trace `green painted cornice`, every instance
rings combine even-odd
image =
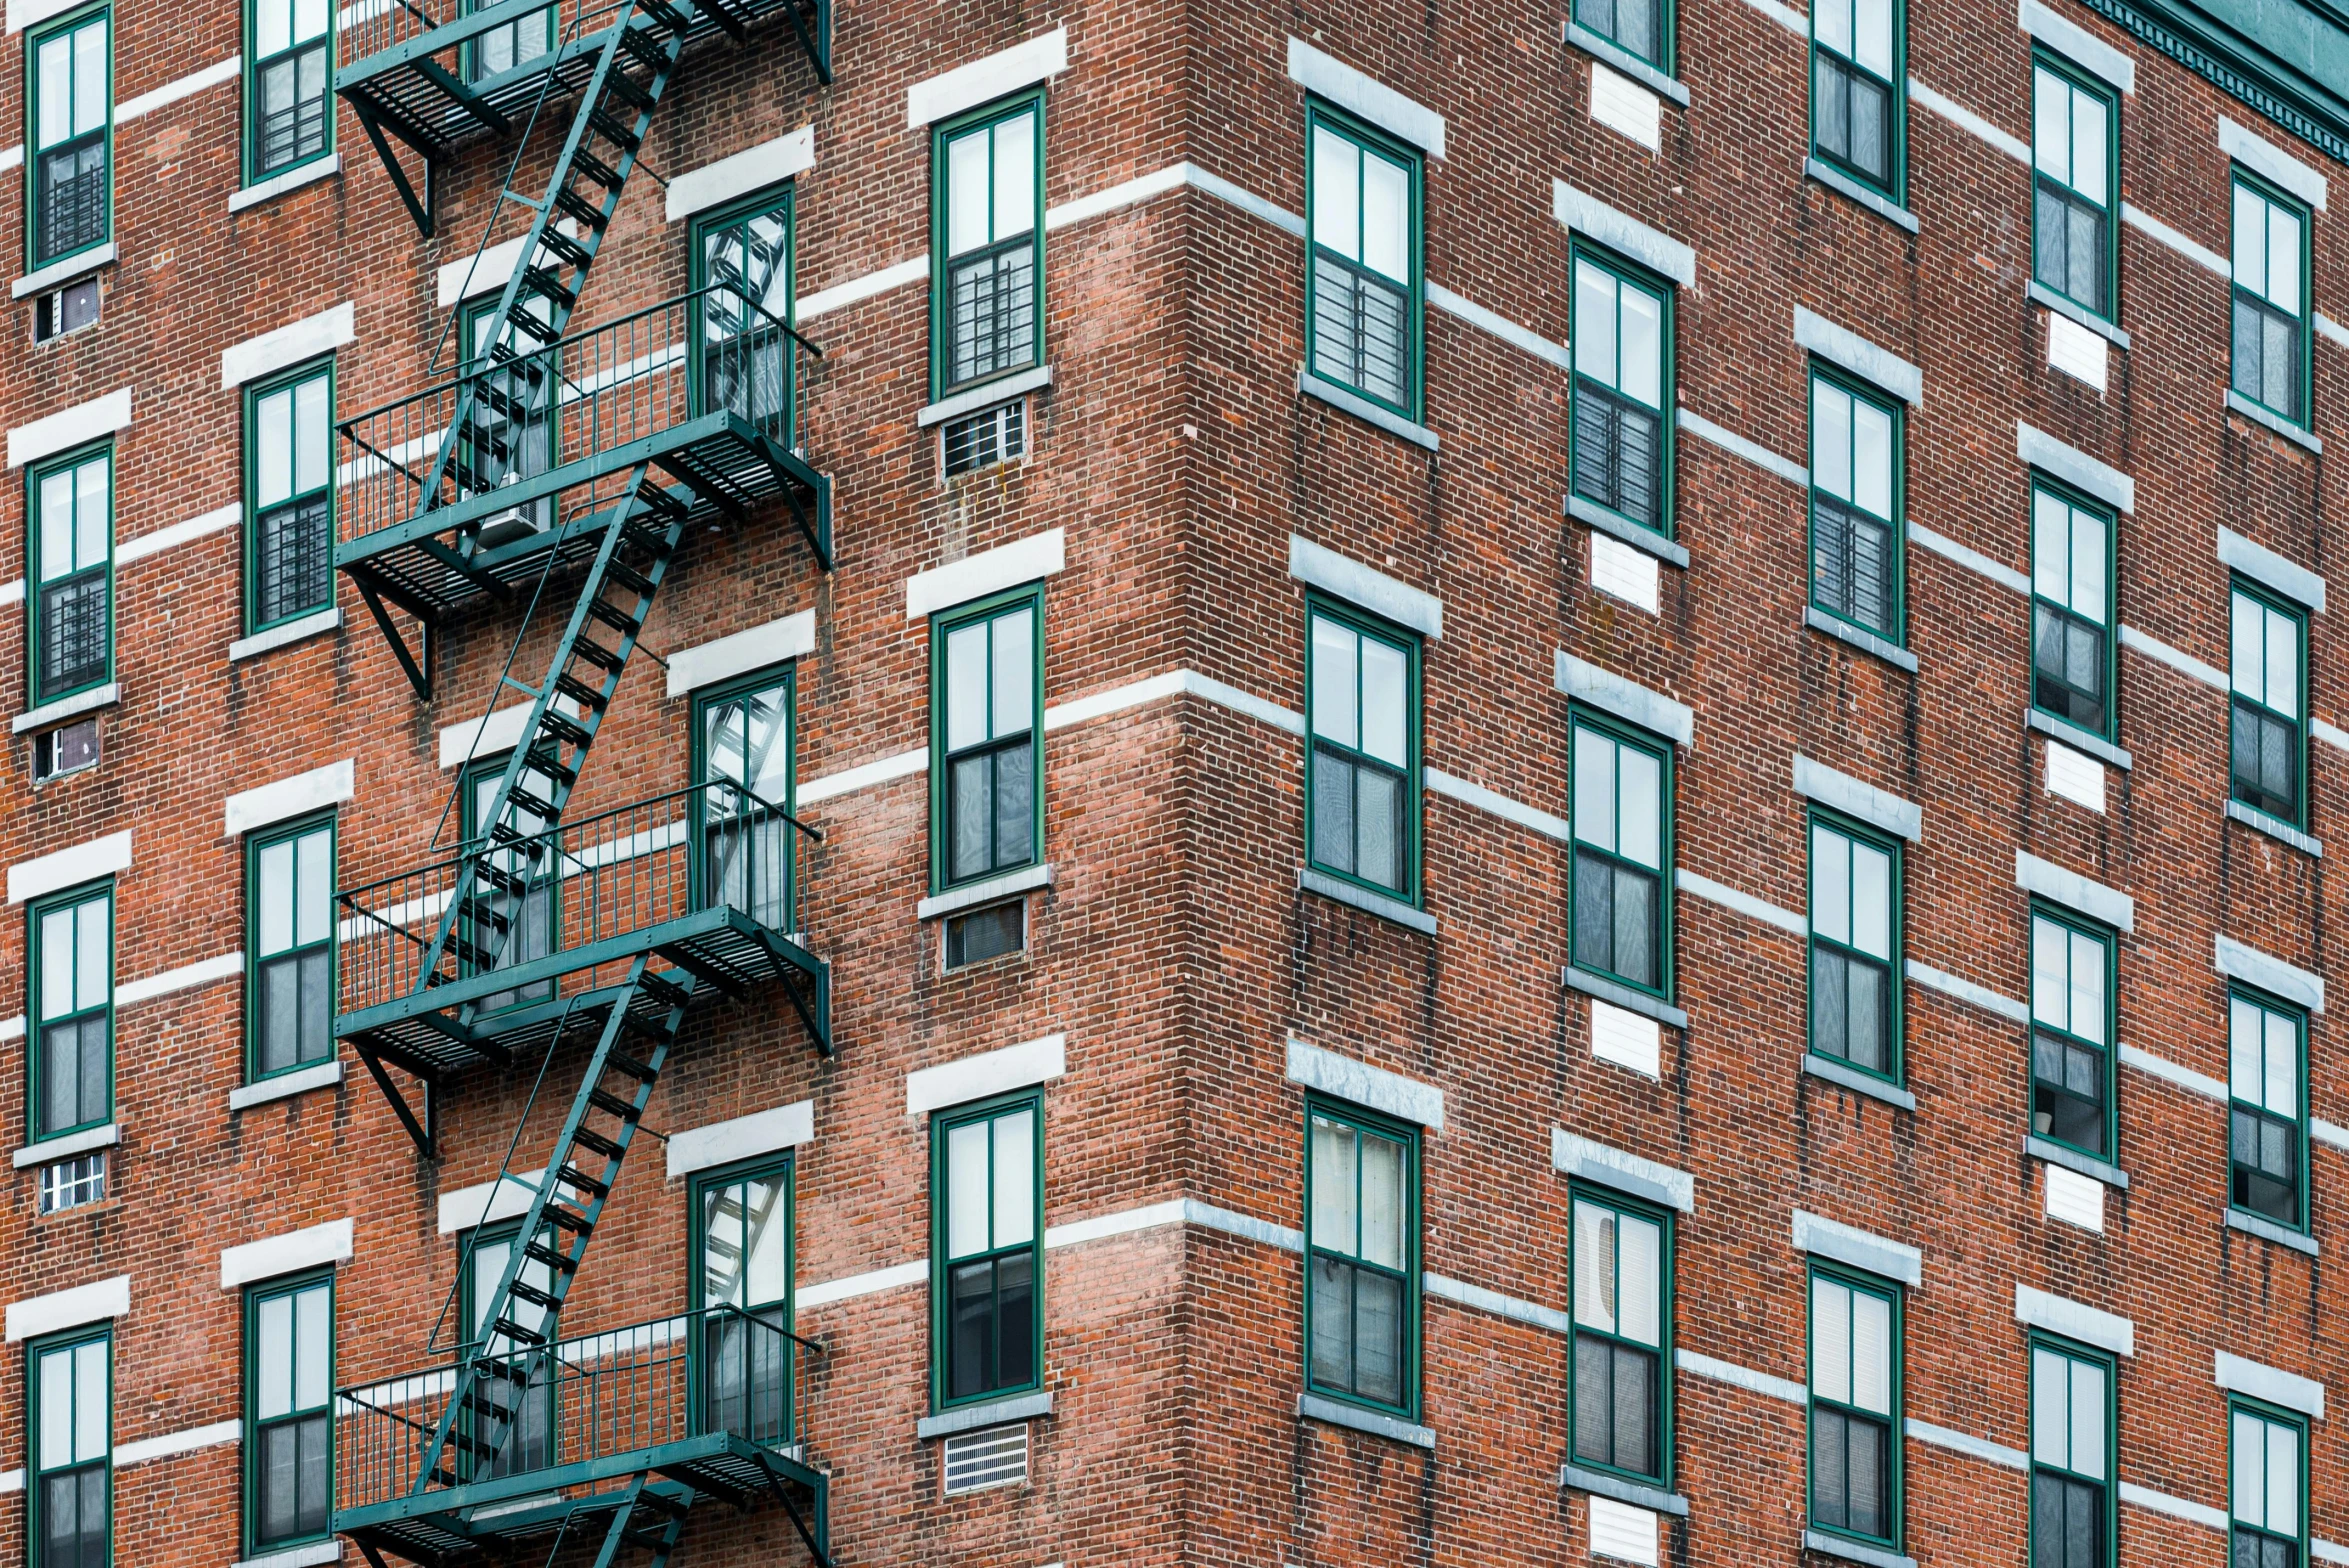
[[[2187,67],[2288,132],[2303,139],[2337,161],[2349,164],[2349,15],[2324,0],[2078,0],[2081,4]]]

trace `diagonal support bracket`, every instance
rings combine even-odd
[[[402,201],[423,236],[428,239],[434,236],[433,205],[433,161],[429,153],[425,153],[424,193],[420,198],[391,148],[373,111],[355,98],[351,102],[363,129],[376,150]]]
[[[421,1120],[391,1079],[375,1051],[363,1044],[354,1048],[386,1100],[424,1158],[436,1158],[438,1115],[433,1083],[430,1078],[418,1078],[422,1089],[423,1113]]]
[[[832,1568],[832,1563],[823,1547],[818,1542],[791,1496],[783,1478],[762,1452],[758,1457],[760,1467],[769,1489],[779,1502],[819,1568]]]
[[[352,573],[353,578],[372,617],[383,634],[420,700],[428,701],[432,698],[431,665],[431,621],[418,617],[418,648],[412,654],[406,640],[392,621],[379,589],[366,575]]]

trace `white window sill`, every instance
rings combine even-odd
[[[2322,858],[2321,840],[2275,817],[2230,798],[2225,805],[2225,817],[2255,831],[2298,849],[2312,857]]]
[[[942,1438],[968,1431],[1050,1417],[1053,1412],[1053,1394],[1049,1391],[1041,1391],[975,1405],[959,1407],[919,1419],[917,1434],[923,1440]]]
[[[1298,379],[1299,394],[1321,401],[1431,452],[1439,451],[1439,440],[1435,432],[1361,396],[1301,370]]]
[[[2116,1189],[2127,1190],[2130,1180],[2117,1165],[2034,1134],[2026,1137],[2025,1151],[2028,1156],[2065,1168]]]
[[[2027,296],[2030,301],[2066,318],[2087,330],[2103,338],[2125,352],[2131,348],[2131,336],[2121,328],[2034,280],[2027,285]]]
[[[1913,1112],[1918,1108],[1914,1094],[1900,1086],[1816,1053],[1806,1052],[1801,1063],[1804,1073],[1856,1093],[1876,1099],[1902,1110]]]
[[[2313,455],[2321,455],[2323,448],[2321,439],[2312,432],[2291,422],[2229,388],[2224,396],[2227,411],[2265,428],[2284,439],[2305,449]]]
[[[922,899],[917,907],[917,919],[925,921],[1008,899],[1051,884],[1055,880],[1053,863],[1044,862],[979,882],[956,888]]]
[[[1566,511],[1571,518],[1683,570],[1689,566],[1689,552],[1684,546],[1640,525],[1629,522],[1582,497],[1569,493],[1566,499]]]
[[[231,643],[227,655],[231,662],[241,661],[327,633],[339,630],[343,624],[342,611],[336,606],[279,625]]]
[[[1806,605],[1804,618],[1806,626],[1830,636],[1912,674],[1917,673],[1919,666],[1916,654],[1879,635],[1818,609],[1815,605]]]
[[[1398,898],[1381,894],[1334,876],[1305,867],[1299,869],[1299,885],[1302,890],[1357,909],[1430,936],[1438,932],[1435,917]]]
[[[1691,103],[1689,89],[1681,82],[1611,41],[1569,20],[1565,33],[1566,43],[1598,60],[1619,73],[1631,78],[1655,93],[1685,108]]]
[[[12,299],[20,300],[44,292],[115,262],[118,256],[118,246],[112,241],[91,250],[69,257],[27,274],[12,283]]]
[[[1560,1487],[1599,1495],[1632,1506],[1684,1518],[1689,1515],[1689,1505],[1684,1497],[1652,1485],[1637,1482],[1569,1463],[1561,1468]]]
[[[1436,1433],[1430,1427],[1307,1393],[1300,1393],[1297,1403],[1297,1417],[1389,1439],[1432,1451],[1436,1445]]]
[[[1849,1540],[1824,1532],[1806,1529],[1802,1543],[1804,1550],[1827,1556],[1868,1565],[1872,1568],[1918,1568],[1914,1558],[1883,1548]]]
[[[40,1166],[118,1145],[120,1141],[119,1123],[110,1123],[103,1126],[31,1144],[14,1151],[12,1161],[14,1168],[21,1170]]]
[[[234,1563],[229,1568],[319,1568],[339,1561],[342,1556],[342,1541],[338,1538],[295,1547],[282,1551]]]
[[[232,193],[228,200],[228,210],[233,213],[266,203],[284,194],[339,175],[341,171],[341,159],[338,151]]]
[[[233,1113],[298,1096],[318,1089],[338,1086],[345,1080],[341,1060],[337,1059],[234,1087],[228,1094],[229,1109]]]
[[[1607,1002],[1612,1005],[1684,1031],[1689,1027],[1689,1016],[1686,1011],[1647,993],[1599,974],[1569,966],[1563,972],[1563,983],[1569,989]]]
[[[917,428],[925,428],[1000,405],[1053,384],[1053,370],[1049,364],[958,392],[926,406],[917,414]]]
[[[1808,177],[1854,202],[1912,235],[1920,231],[1919,221],[1912,211],[1862,184],[1815,157],[1806,158],[1805,172]]]
[[[118,703],[121,696],[119,682],[110,682],[104,685],[36,708],[16,716],[12,723],[12,733],[19,735],[54,726],[68,720]]]
[[[2313,1238],[2260,1216],[2230,1207],[2225,1212],[2225,1222],[2228,1228],[2264,1238],[2278,1244],[2314,1257],[2320,1254],[2319,1244]]]
[[[2133,770],[2133,755],[2127,750],[2063,720],[2034,708],[2026,711],[2026,727],[2124,771]]]

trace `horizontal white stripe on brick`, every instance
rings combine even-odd
[[[128,1314],[130,1304],[130,1276],[124,1275],[11,1303],[5,1311],[5,1338],[10,1344]]]
[[[131,866],[133,830],[127,829],[10,866],[7,877],[7,902],[13,905],[55,891],[125,871]]]
[[[242,1421],[229,1420],[120,1444],[112,1452],[113,1462],[119,1469],[217,1446],[241,1443]]]
[[[816,629],[813,610],[800,612],[668,655],[667,695],[674,698],[713,684],[807,655],[814,650]]]
[[[330,353],[355,340],[355,306],[349,301],[224,349],[221,354],[221,388],[230,389]]]
[[[121,567],[239,525],[244,520],[242,504],[233,502],[197,516],[118,543],[115,553],[116,566]]]
[[[1434,640],[1443,638],[1443,604],[1439,598],[1293,533],[1288,542],[1288,573],[1291,578],[1316,587]]]
[[[812,1141],[814,1101],[804,1100],[718,1123],[671,1133],[666,1146],[666,1173],[668,1180],[764,1155]]]
[[[1065,1034],[1059,1033],[906,1074],[906,1116],[916,1116],[1054,1080],[1066,1074]]]
[[[354,1225],[347,1217],[253,1242],[225,1248],[220,1253],[220,1286],[224,1290],[317,1267],[348,1261],[354,1254]]]
[[[666,190],[665,217],[670,224],[790,179],[815,166],[815,129],[810,125],[673,177]]]
[[[1012,47],[910,85],[907,95],[907,127],[920,128],[985,104],[1066,71],[1069,59],[1067,29],[1063,26]]]
[[[223,837],[235,838],[251,830],[296,818],[350,800],[355,792],[355,762],[345,759],[273,783],[232,795],[224,802]]]
[[[1287,41],[1287,75],[1305,90],[1418,147],[1440,160],[1445,157],[1445,117],[1419,104],[1308,43],[1292,36]]]
[[[240,950],[185,965],[118,986],[113,994],[116,1009],[125,1009],[159,997],[240,977],[244,967],[244,955]]]
[[[921,620],[933,613],[1059,573],[1066,567],[1065,530],[1057,528],[918,573],[905,580],[906,620]]]
[[[232,55],[200,70],[167,83],[147,93],[123,100],[116,105],[114,115],[117,126],[132,121],[214,86],[238,80],[242,65],[241,56]]]
[[[118,432],[132,423],[132,389],[125,387],[100,397],[7,431],[7,467],[16,468]]]
[[[1420,1126],[1433,1135],[1444,1130],[1444,1093],[1440,1088],[1313,1045],[1292,1034],[1286,1044],[1286,1077],[1289,1082]]]

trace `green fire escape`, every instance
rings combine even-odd
[[[425,1155],[437,1154],[437,1100],[466,1071],[588,1058],[546,1163],[512,1175],[531,1201],[503,1254],[469,1244],[461,1267],[481,1284],[438,1360],[337,1392],[335,1529],[380,1568],[387,1553],[436,1568],[579,1548],[604,1568],[639,1550],[662,1568],[698,1503],[776,1503],[817,1563],[828,1565],[828,1479],[803,1458],[800,1365],[813,1348],[769,1312],[716,1305],[622,1328],[570,1334],[560,1318],[690,1007],[778,986],[819,1050],[830,1054],[830,972],[800,929],[799,838],[814,832],[743,784],[717,779],[571,820],[566,810],[671,565],[704,521],[784,512],[820,567],[830,569],[830,487],[803,447],[804,360],[821,354],[736,280],[572,332],[570,323],[662,96],[689,46],[772,22],[829,83],[830,0],[504,0],[465,12],[461,0],[365,0],[348,10],[338,83],[420,227],[432,232],[435,176],[469,139],[515,134],[514,169],[537,128],[568,122],[543,191],[500,190],[495,208],[531,214],[495,306],[463,329],[450,373],[415,394],[341,422],[336,567],[351,578],[419,696],[431,697],[436,638],[461,611],[517,609],[521,625],[492,695],[523,698],[511,753],[454,845],[422,865],[338,891],[341,985],[336,1024]],[[516,657],[540,617],[563,617],[542,677],[517,676]],[[393,141],[424,161],[421,183],[408,177]],[[422,1085],[415,1108],[392,1072]]]

